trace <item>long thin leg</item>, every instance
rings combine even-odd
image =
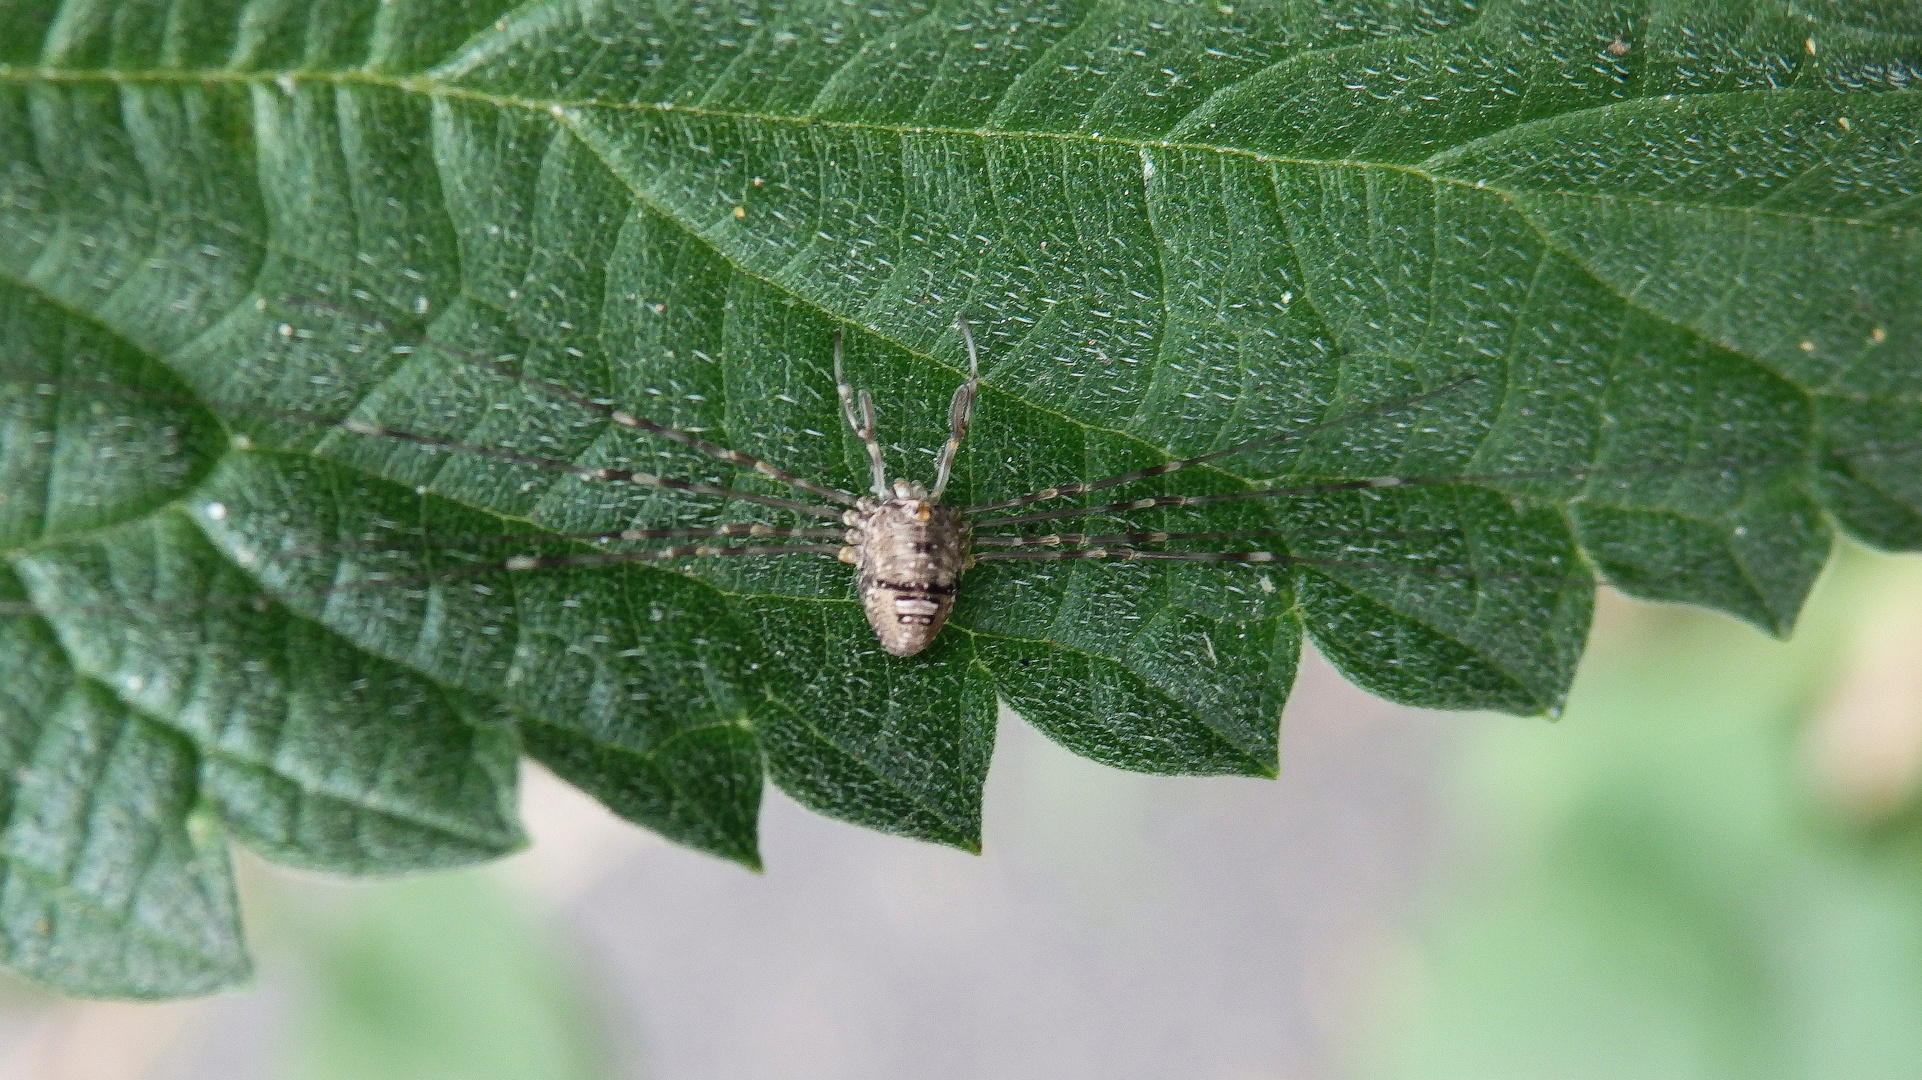
[[[1087,507],[1076,507],[989,519],[971,523],[975,529],[1001,527],[1099,514],[1109,514],[1158,507],[1183,507],[1238,501],[1408,486],[1487,483],[1536,479],[1584,479],[1617,474],[1630,476],[1677,471],[1672,467],[1635,470],[1606,467],[1544,470],[1434,476],[1382,476],[1234,492],[1194,495],[1176,495],[1149,497]]]
[[[971,538],[972,546],[1001,548],[1054,547],[1089,548],[1206,540],[1333,537],[1357,539],[1404,539],[1458,534],[1460,530],[1452,528],[1417,530],[1332,529],[1278,530],[1274,529],[1184,533],[1142,532],[1107,534],[1063,533],[1029,536],[976,536]]]
[[[741,452],[706,441],[691,433],[656,423],[602,400],[591,397],[550,380],[524,375],[509,369],[509,358],[494,359],[484,358],[444,343],[423,339],[422,345],[474,366],[491,368],[503,376],[602,416],[616,425],[651,434],[724,462],[749,468],[761,476],[846,506],[855,506],[859,501],[854,495],[789,473],[772,464]],[[311,306],[342,315],[359,314],[323,301],[314,301]],[[396,333],[385,324],[370,318],[369,324],[384,333]]]
[[[523,377],[523,381],[528,381],[590,409],[600,411],[616,424],[657,435],[727,463],[743,466],[766,478],[850,507],[858,504],[858,498],[851,494],[789,473],[765,461],[739,451],[706,442],[691,434],[663,426],[625,411],[590,399],[571,391],[563,391],[542,380],[528,380]]]
[[[294,410],[276,410],[275,415],[333,426],[353,434],[382,437],[423,446],[437,452],[460,453],[574,475],[589,480],[631,484],[643,487],[717,496],[828,519],[840,519],[842,511],[798,501],[616,468],[583,466],[567,461],[500,448],[473,445],[391,428],[359,420],[342,420]]]
[[[841,539],[849,531],[845,528],[776,527],[758,523],[730,523],[708,528],[672,528],[646,529],[632,528],[609,533],[583,535],[579,539],[629,542],[673,538],[700,539],[742,536],[764,538]],[[576,538],[563,534],[551,538],[558,539]]]
[[[962,510],[962,514],[979,514],[1099,490],[1166,474],[1238,454],[1305,438],[1313,434],[1387,412],[1408,407],[1444,396],[1479,381],[1476,377],[1465,377],[1433,390],[1392,400],[1359,411],[1312,424],[1274,436],[1265,437],[1199,456],[1167,462],[1159,465],[1090,482],[1079,482],[1047,488],[1024,496],[969,507]]]
[[[999,561],[1054,561],[1112,559],[1123,561],[1231,562],[1296,564],[1313,561],[1281,552],[1261,551],[1233,552],[1146,552],[1126,546],[1116,546],[1040,551],[993,551],[974,556],[976,562]]]
[[[844,379],[842,367],[842,331],[837,327],[834,338],[833,364],[838,395],[846,421],[865,446],[869,458],[872,490],[876,496],[886,500],[892,494],[887,484],[885,462],[882,449],[875,437],[874,412],[870,395],[864,389],[858,393],[859,417],[856,412],[856,392]]]
[[[549,541],[567,541],[589,543],[633,542],[664,539],[714,539],[732,537],[831,540],[843,539],[848,529],[829,527],[780,527],[757,523],[729,523],[710,527],[635,528],[583,533],[501,533],[459,536],[428,536],[410,532],[388,534],[383,538],[282,548],[273,553],[278,558],[301,558],[336,552],[403,550],[408,543],[431,539],[436,548],[461,549],[472,546]]]
[[[652,563],[684,558],[727,556],[768,557],[802,554],[840,557],[845,548],[838,544],[722,546],[690,544],[641,551],[588,553],[560,556],[518,556],[484,562],[443,567],[427,572],[393,575],[375,574],[365,577],[331,583],[323,587],[206,598],[196,606],[196,610],[259,608],[274,603],[326,597],[365,590],[421,587],[452,579],[496,572],[519,572],[546,569],[579,568]],[[37,604],[0,602],[0,617],[36,616],[42,613]],[[107,612],[124,610],[126,604],[103,605],[96,610]],[[88,609],[63,607],[62,612],[73,613]]]
[[[685,558],[728,556],[767,557],[803,554],[840,557],[845,548],[837,544],[722,546],[690,544],[641,551],[588,553],[562,556],[518,556],[486,562],[444,567],[432,571],[391,576],[379,574],[334,583],[318,588],[206,598],[195,610],[217,610],[223,608],[262,608],[265,604],[323,597],[365,590],[420,587],[446,580],[495,572],[520,572],[545,569],[596,567],[659,562]],[[42,613],[37,604],[0,602],[0,617],[34,616]],[[98,610],[105,612],[124,610],[125,605],[102,605]],[[87,609],[63,607],[62,612],[73,613]]]
[[[1088,507],[1076,507],[982,520],[971,524],[977,529],[1002,527],[1101,514],[1110,514],[1156,507],[1184,507],[1228,502],[1398,486],[1415,482],[1404,478],[1389,477],[1267,489],[1212,494],[1155,496]]]
[[[687,544],[639,551],[587,553],[557,556],[516,556],[489,562],[442,568],[429,572],[388,577],[379,575],[337,583],[315,593],[332,594],[347,588],[419,586],[458,576],[472,576],[492,572],[521,572],[545,569],[583,568],[660,562],[684,558],[731,556],[781,556],[795,554],[840,556],[845,547],[838,544],[754,545],[742,546]]]
[[[664,561],[682,558],[728,556],[780,556],[794,554],[814,554],[839,556],[845,545],[824,544],[722,546],[687,544],[642,551],[606,552],[561,556],[523,556],[502,560],[497,568],[509,571],[518,571],[570,567],[588,567]]]
[[[968,377],[957,389],[951,401],[949,414],[950,434],[938,457],[936,482],[931,492],[931,499],[939,500],[948,485],[955,457],[969,427],[978,385],[978,354],[965,315],[957,314],[956,322],[964,341],[969,359]]]
[[[974,556],[974,562],[1003,561],[1049,561],[1094,560],[1264,564],[1295,565],[1331,569],[1352,569],[1400,574],[1416,574],[1449,579],[1578,582],[1594,582],[1594,573],[1547,574],[1501,571],[1485,571],[1464,567],[1439,567],[1397,563],[1367,562],[1304,556],[1272,551],[1208,552],[1158,552],[1118,546],[1042,551],[993,551]]]

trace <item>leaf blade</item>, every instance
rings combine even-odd
[[[1277,716],[1304,632],[1361,683],[1402,701],[1554,712],[1588,623],[1588,568],[1640,594],[1709,605],[1783,634],[1832,546],[1831,524],[1891,547],[1921,543],[1922,495],[1903,447],[1915,426],[1917,107],[1891,75],[1922,60],[1917,29],[1721,0],[1686,3],[1653,20],[1632,4],[1408,4],[1172,9],[1085,4],[1058,9],[754,6],[739,11],[334,0],[297,19],[152,21],[146,7],[27,5],[0,80],[0,259],[11,328],[93,335],[106,367],[168,369],[192,407],[168,421],[151,392],[142,424],[241,436],[246,446],[189,445],[185,470],[141,496],[103,491],[97,524],[162,521],[187,490],[192,523],[335,644],[412,673],[511,714],[536,754],[628,814],[689,843],[750,864],[762,771],[823,812],[964,847],[977,843],[994,693],[1082,753],[1147,771],[1271,772]],[[620,431],[529,384],[548,379],[854,491],[864,488],[862,452],[839,423],[827,357],[839,331],[854,377],[877,396],[895,469],[919,477],[962,367],[954,314],[970,317],[985,348],[982,405],[955,481],[956,501],[990,502],[1359,415],[1360,419],[1117,493],[1233,493],[1387,476],[1420,483],[1074,521],[1080,532],[1275,530],[1306,562],[1264,578],[1249,568],[1077,564],[1060,577],[976,568],[940,650],[901,666],[873,652],[833,564],[676,565],[481,581],[508,605],[446,586],[421,592],[468,615],[451,621],[334,579],[373,558],[285,550],[384,539],[400,565],[476,567],[512,542],[574,552],[564,534],[762,519],[722,507],[288,419],[295,409],[592,466],[639,467],[773,494],[756,476]],[[1432,535],[1364,543],[1301,536],[1331,523]],[[47,474],[34,452],[0,440],[7,477]],[[1474,574],[1383,573],[1382,558]],[[1457,384],[1447,402],[1382,406]]]

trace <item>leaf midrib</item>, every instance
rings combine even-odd
[[[1436,186],[1491,194],[1510,206],[1546,247],[1569,259],[1625,305],[1657,321],[1732,351],[1811,396],[1831,396],[1731,343],[1713,339],[1669,313],[1653,309],[1597,272],[1591,261],[1539,222],[1531,200],[1544,195],[1649,207],[1770,217],[1791,221],[1878,230],[1899,237],[1911,229],[1878,221],[1553,188],[1515,190],[1501,184],[1450,176],[1415,165],[1347,158],[1298,157],[1195,141],[1104,137],[1097,133],[1033,131],[838,120],[662,103],[545,100],[490,92],[452,84],[427,75],[392,76],[364,69],[284,71],[81,69],[0,65],[0,85],[64,83],[231,85],[255,88],[271,84],[282,91],[302,83],[346,87],[359,86],[548,115],[598,157],[600,153],[574,120],[571,112],[622,111],[896,135],[943,135],[981,139],[1037,139],[1084,146],[1129,148],[1140,154],[1160,150],[1211,153],[1264,164],[1398,173]],[[1135,433],[1090,423],[1002,386],[984,383],[1031,409],[1082,430],[1115,436],[1165,456],[1167,451]],[[830,310],[718,250],[718,254],[736,271],[809,305],[825,317],[881,337],[881,332]],[[1539,124],[1565,123],[1569,117],[1611,108],[1622,103],[1609,103],[1525,122],[1432,154],[1428,161],[1457,156],[1475,144]],[[713,242],[630,184],[623,184],[633,197],[712,248]],[[960,368],[889,336],[889,343],[927,364],[959,375]],[[1209,468],[1247,484],[1251,478],[1213,463]],[[1746,90],[1691,96],[1695,99],[1754,95]]]
[[[1506,199],[1546,194],[1666,209],[1732,213],[1886,231],[1899,236],[1914,229],[1871,219],[1550,187],[1519,190],[1497,183],[1448,175],[1414,164],[1356,158],[1322,158],[1273,153],[1240,146],[1189,140],[1107,136],[1094,132],[887,123],[661,103],[528,98],[465,87],[422,75],[395,76],[362,69],[277,71],[76,69],[0,65],[0,84],[20,85],[105,83],[264,86],[286,87],[303,84],[367,87],[539,113],[562,119],[566,111],[638,112],[900,136],[931,135],[982,139],[1039,140],[1146,151],[1161,150],[1213,153],[1267,164],[1396,172],[1431,183],[1490,193]],[[1650,99],[1637,97],[1527,120],[1437,152],[1424,161],[1456,156],[1488,139],[1512,137],[1515,132]],[[1740,90],[1691,95],[1691,100],[1754,96],[1757,90]],[[1764,93],[1801,93],[1788,89]]]

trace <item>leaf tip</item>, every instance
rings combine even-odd
[[[763,874],[767,870],[756,843],[750,839],[745,844],[703,845],[695,848],[737,865],[754,874]]]
[[[1800,609],[1787,612],[1771,612],[1767,623],[1761,625],[1762,629],[1772,638],[1778,641],[1788,641],[1793,637],[1799,620]]]
[[[983,849],[979,793],[977,789],[972,813],[958,819],[943,819],[943,829],[925,834],[926,838],[969,854],[979,856]]]
[[[984,851],[978,820],[969,824],[957,826],[948,829],[921,831],[906,834],[972,855],[978,856]]]

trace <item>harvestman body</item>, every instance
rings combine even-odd
[[[954,458],[967,431],[978,383],[978,356],[966,319],[957,319],[969,356],[969,374],[950,401],[950,436],[938,455],[936,484],[931,491],[919,483],[900,479],[888,483],[882,450],[875,437],[872,401],[865,389],[857,395],[842,376],[839,332],[836,336],[835,378],[845,418],[867,448],[874,498],[864,498],[842,517],[850,529],[839,559],[856,567],[856,587],[866,617],[885,651],[899,658],[914,655],[929,646],[952,611],[961,574],[971,565],[971,527],[954,509],[939,502],[951,476]]]

